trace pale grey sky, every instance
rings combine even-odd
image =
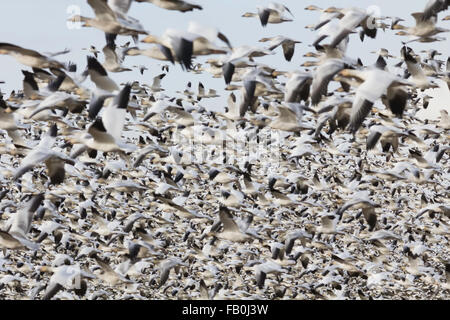
[[[309,1],[293,0],[277,1],[288,6],[294,16],[294,21],[277,25],[270,24],[264,29],[256,18],[241,18],[242,14],[248,11],[255,11],[257,6],[272,1],[242,0],[198,0],[194,2],[203,6],[204,10],[185,13],[164,10],[147,3],[133,3],[129,15],[139,19],[147,31],[155,35],[161,35],[166,28],[186,29],[189,21],[194,20],[202,24],[216,27],[228,37],[233,46],[248,45],[264,46],[257,41],[263,37],[283,35],[302,41],[296,48],[295,54],[291,62],[286,62],[280,48],[276,50],[276,55],[262,58],[257,60],[285,71],[296,70],[306,60],[301,56],[312,49],[310,45],[314,40],[316,35],[304,26],[316,23],[320,13],[303,10],[306,6],[313,3],[319,7],[326,8],[330,6],[367,8],[371,6],[379,7],[381,15],[403,17],[406,21],[402,23],[410,27],[415,22],[410,13],[423,10],[427,0],[400,1],[384,0],[339,0],[321,0]],[[73,4],[79,6],[83,16],[93,17],[94,13],[85,0],[21,0],[19,1],[2,1],[0,15],[0,41],[12,43],[44,53],[58,51],[67,48],[72,51],[68,54],[56,58],[61,61],[75,61],[81,70],[85,68],[87,52],[80,49],[94,45],[100,50],[105,45],[104,35],[100,30],[89,28],[71,30],[66,27],[66,20],[70,16],[66,9]],[[366,39],[362,44],[357,34],[352,35],[348,51],[349,56],[355,58],[360,57],[365,64],[372,64],[377,58],[372,52],[383,46],[397,56],[402,46],[401,41],[406,39],[395,35],[393,30],[379,31],[376,40]],[[169,94],[174,94],[178,90],[182,91],[189,80],[195,88],[201,80],[206,88],[213,88],[220,91],[224,88],[223,79],[214,79],[207,74],[201,75],[182,72],[180,66],[171,66],[171,71],[163,80],[162,84]],[[145,65],[150,69],[141,76],[138,71],[110,74],[119,83],[135,80],[149,83],[154,76],[160,73],[160,62],[144,57],[127,57],[124,64],[129,67],[141,64]],[[1,68],[0,79],[7,83],[0,85],[0,89],[4,92],[22,88],[22,75],[20,70],[29,68],[17,63],[12,57],[0,56],[0,64]],[[413,43],[409,45],[417,52],[432,48],[442,52],[441,59],[446,60],[450,53],[449,40],[429,44]],[[440,97],[432,102],[429,110],[434,110],[433,115],[441,108],[449,108],[450,94],[448,88],[444,87],[434,92]],[[226,97],[208,101],[225,106]],[[120,36],[117,43],[123,44],[132,38]],[[450,22],[440,21],[441,27],[450,28]],[[206,59],[200,57],[195,60],[203,63]],[[103,57],[99,55],[99,60],[103,62]],[[139,43],[140,48],[147,44]],[[441,13],[440,20],[446,15]]]

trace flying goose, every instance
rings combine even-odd
[[[167,29],[162,37],[158,37],[150,35],[143,39],[142,42],[149,43],[153,43],[158,46],[142,51],[138,51],[138,54],[143,54],[159,60],[168,60],[174,63],[174,61],[178,61],[183,69],[184,70],[189,70],[192,68],[193,46],[195,39],[202,36],[179,30],[173,29]],[[129,50],[128,49],[127,54],[133,54],[135,53]],[[163,58],[158,57],[158,50],[161,57],[161,54]]]
[[[83,270],[77,265],[63,265],[56,267],[52,267],[44,266],[40,267],[40,272],[53,273],[46,287],[42,300],[49,300],[53,297],[60,291],[64,289],[72,291],[76,294],[81,297],[86,293],[87,289],[87,281],[82,278],[93,279],[95,278],[95,276]]]
[[[131,69],[123,67],[121,63],[123,59],[119,57],[116,51],[116,47],[115,44],[106,44],[102,51],[103,51],[105,58],[105,62],[104,60],[103,66],[107,71],[112,72],[118,72],[131,71]]]
[[[177,61],[181,63],[175,55],[175,54],[171,48],[161,44],[157,44],[147,49],[139,49],[138,47],[134,47],[128,48],[124,51],[124,55],[128,55],[132,56],[143,55],[153,59],[164,61],[170,61],[173,65]],[[187,52],[189,52],[190,48],[186,48]],[[185,62],[188,63],[190,62]]]
[[[401,54],[407,66],[408,71],[411,75],[411,79],[414,84],[421,89],[435,88],[439,85],[430,82],[424,72],[420,63],[413,55],[414,54],[411,48],[404,46],[401,50]]]
[[[269,50],[273,50],[279,46],[281,45],[283,49],[284,56],[287,61],[291,61],[292,57],[293,57],[295,48],[295,44],[300,43],[302,42],[294,40],[280,35],[279,36],[268,38],[263,38],[258,41],[261,42],[269,42],[269,46],[268,48]]]
[[[191,33],[200,35],[202,37],[195,39],[194,43],[193,55],[206,55],[210,53],[221,53],[220,47],[215,49],[214,42],[217,38],[226,44],[229,49],[233,48],[228,38],[221,32],[216,28],[204,25],[201,24],[195,21],[190,21],[188,25],[187,31]],[[208,46],[212,47],[208,51]],[[207,52],[210,50],[212,52]]]
[[[148,34],[138,20],[128,16],[124,11],[114,11],[109,5],[107,0],[88,0],[88,4],[94,11],[96,17],[92,18],[76,15],[70,18],[71,21],[82,21],[84,27],[93,27],[99,29],[108,34],[117,35],[129,35],[136,37],[140,34]],[[117,6],[113,8],[117,10]]]
[[[387,59],[390,58],[395,58],[395,56],[392,56],[387,49],[383,48],[381,48],[377,51],[372,51],[371,53],[377,54],[377,55]]]
[[[121,90],[117,96],[112,100],[112,103],[105,108],[102,116],[102,120],[106,130],[113,138],[120,142],[122,132],[125,122],[127,108],[129,103],[131,88],[131,84],[126,84]]]
[[[327,29],[328,32],[324,32],[323,28],[320,36],[316,40],[313,44],[313,47],[321,43],[325,38],[330,37],[330,41],[329,46],[333,48],[336,46],[359,26],[362,26],[364,34],[372,38],[376,38],[377,29],[373,27],[368,24],[368,20],[370,17],[369,13],[365,10],[357,8],[353,8],[339,9],[333,7],[328,9],[324,12],[338,12],[341,14],[338,16],[340,19],[336,29]]]
[[[331,256],[333,265],[339,266],[337,267],[344,270],[350,275],[360,275],[360,276],[364,274],[363,271],[358,268],[355,264],[357,261],[357,259],[350,255],[346,255],[342,254],[341,255],[333,254]]]
[[[322,96],[326,95],[328,91],[328,85],[335,75],[348,66],[343,60],[334,58],[325,60],[314,72],[312,84],[310,89],[311,99],[311,103],[316,106],[321,100]]]
[[[289,80],[286,82],[285,89],[284,101],[288,103],[298,103],[302,101],[307,101],[309,97],[310,89],[312,82],[312,77],[310,73],[295,71],[289,75]]]
[[[83,100],[80,100],[80,96],[60,91],[55,91],[43,99],[30,113],[26,112],[25,117],[28,118],[38,119],[42,117],[37,115],[44,111],[49,110],[53,111],[54,109],[58,109],[63,110],[63,115],[69,111],[75,113],[81,113],[87,103]],[[47,114],[52,115],[49,111]]]
[[[246,241],[252,242],[251,241],[256,238],[252,235],[246,233],[246,230],[242,230],[235,221],[229,209],[224,206],[220,206],[219,211],[220,222],[222,223],[223,229],[221,232],[215,232],[211,234],[217,237],[217,238],[226,240],[234,242],[248,242]]]
[[[419,218],[423,215],[428,212],[431,213],[441,213],[447,217],[450,217],[450,208],[448,205],[440,204],[432,204],[421,210],[414,218],[414,219],[418,219]]]
[[[447,10],[450,5],[450,1],[448,0],[429,0],[426,5],[423,11],[423,15],[422,18],[423,20],[427,20],[436,15],[440,12]]]
[[[153,76],[153,81],[151,85],[152,86],[145,86],[147,87],[153,92],[158,92],[166,90],[161,86],[161,81],[166,75],[166,73],[162,73],[158,75],[154,77]]]
[[[378,125],[375,125],[370,128],[370,134],[367,138],[366,146],[367,150],[372,150],[376,145],[379,140],[382,147],[383,152],[388,152],[392,146],[393,152],[397,152],[399,146],[398,137],[406,137],[409,135],[404,133],[399,129],[394,127]]]
[[[294,21],[290,18],[287,18],[284,14],[285,10],[293,17],[291,12],[286,6],[276,3],[272,2],[265,6],[257,6],[258,13],[252,13],[248,12],[243,14],[242,17],[259,17],[262,26],[265,27],[269,23],[273,24],[277,24],[285,22]]]
[[[375,68],[369,68],[362,70],[356,70],[346,69],[341,71],[338,75],[345,77],[352,77],[360,80],[363,83],[357,88],[352,107],[349,128],[352,133],[356,133],[371,110],[374,103],[384,95],[388,94],[388,91],[400,86],[410,86],[410,83],[386,71]],[[407,101],[402,94],[403,99],[395,99],[393,96],[390,100],[398,104],[393,110],[403,110]]]
[[[225,113],[218,113],[218,115],[225,118],[230,120],[235,121],[242,119],[240,112],[240,111],[236,102],[236,97],[234,93],[232,92],[229,96],[227,100],[227,105],[225,108]]]
[[[296,132],[307,129],[313,129],[310,125],[302,121],[303,115],[303,110],[305,107],[299,103],[286,103],[286,105],[279,105],[277,108],[278,112],[278,116],[272,119],[272,121],[268,124],[271,128],[285,131]]]
[[[74,165],[74,161],[64,154],[65,153],[58,152],[52,149],[56,139],[57,133],[57,129],[56,125],[53,125],[46,136],[42,137],[40,143],[30,151],[22,161],[15,173],[13,179],[17,180],[23,175],[37,165],[45,163],[47,170],[47,174],[50,179],[50,184],[59,184],[64,181],[65,173],[64,165],[66,163]]]
[[[346,128],[350,120],[350,116],[352,104],[352,100],[348,98],[343,98],[334,96],[322,102],[323,107],[319,109],[318,114],[325,114],[319,118],[319,123],[316,130],[315,137],[318,138],[323,127],[328,123],[329,127],[327,134],[331,136],[338,128],[342,130]]]
[[[288,233],[286,236],[285,243],[285,248],[284,248],[286,255],[290,255],[292,251],[295,243],[295,241],[299,239],[302,245],[303,246],[307,245],[305,244],[311,241],[313,236],[309,233],[303,230],[298,229]]]
[[[154,196],[156,200],[158,200],[162,202],[161,206],[162,208],[166,208],[171,210],[175,210],[175,214],[180,217],[186,219],[200,219],[213,220],[209,216],[199,213],[195,210],[192,210],[180,205],[176,204],[167,194],[163,195],[155,194]]]
[[[217,94],[216,90],[210,88],[206,94],[204,86],[201,82],[199,82],[198,89],[197,100],[199,101],[203,98],[211,98],[220,97]]]
[[[191,21],[188,26],[188,30],[184,31],[172,29],[167,29],[161,38],[150,35],[143,39],[142,42],[147,43],[156,43],[173,49],[175,56],[178,60],[182,54],[179,41],[183,40],[189,43],[184,45],[184,46],[192,45],[192,56],[215,54],[223,54],[227,53],[227,50],[220,48],[214,44],[215,39],[218,38],[225,42],[230,49],[231,47],[230,43],[226,36],[219,32],[217,29],[201,25],[197,22]],[[184,50],[188,48],[186,46]]]
[[[188,265],[185,262],[178,258],[174,257],[172,257],[160,263],[160,267],[159,271],[160,275],[160,282],[158,286],[158,288],[162,287],[167,281],[169,277],[170,273],[170,272],[173,268],[177,274],[181,268],[179,267],[186,266]]]
[[[9,219],[6,223],[5,230],[7,232],[12,236],[19,240],[24,239],[28,239],[27,235],[30,231],[32,226],[33,216],[43,201],[44,199],[44,194],[41,193],[34,196],[28,201],[24,208],[16,212]]]
[[[382,147],[383,152],[387,153],[392,146],[393,152],[397,152],[399,145],[399,137],[409,138],[413,141],[420,143],[423,141],[410,132],[403,132],[401,129],[391,126],[375,125],[370,127],[370,133],[367,139],[366,146],[367,150],[372,150],[376,145],[379,140]]]
[[[411,14],[415,20],[416,23],[414,27],[406,27],[400,24],[396,24],[393,28],[395,30],[400,30],[395,35],[404,36],[409,36],[413,39],[408,42],[420,41],[418,42],[432,42],[437,41],[440,39],[435,37],[438,34],[450,31],[447,29],[441,28],[436,26],[437,19],[436,15],[426,19],[424,14],[420,12],[416,12]]]
[[[257,264],[254,266],[256,281],[257,286],[261,289],[264,288],[264,285],[267,275],[272,273],[273,274],[278,274],[285,273],[288,271],[284,269],[283,268],[283,267],[276,262],[274,261],[268,260],[263,263]]]
[[[4,253],[6,249],[13,250],[27,250],[31,249],[35,250],[39,248],[39,245],[26,239],[20,237],[16,237],[12,235],[7,232],[3,231],[0,230],[0,248],[4,250],[3,251]]]
[[[154,43],[159,44],[161,49],[169,50],[172,56],[171,60],[168,56],[170,62],[174,60],[179,61],[183,68],[189,70],[192,68],[192,57],[198,55],[221,54],[227,53],[227,50],[217,47],[214,43],[215,39],[218,38],[227,44],[228,48],[232,46],[226,36],[214,28],[203,26],[196,22],[192,21],[189,24],[187,31],[172,29],[167,29],[161,38],[150,35],[143,39],[142,42],[147,43]]]
[[[120,89],[115,82],[111,79],[103,66],[99,63],[97,59],[91,56],[87,56],[88,68],[88,73],[90,77],[91,81],[95,83],[96,87],[102,90],[110,92],[118,91]]]
[[[335,235],[339,234],[341,235],[345,234],[343,230],[345,228],[338,227],[339,218],[340,217],[335,215],[331,214],[322,213],[319,217],[320,217],[320,225],[318,226],[311,224],[306,225],[308,231],[319,237],[322,235]]]
[[[377,221],[377,215],[374,208],[380,208],[380,205],[370,200],[367,196],[361,195],[355,195],[353,200],[351,200],[346,203],[335,212],[339,216],[339,220],[341,220],[344,212],[350,208],[357,209],[361,209],[361,213],[363,214],[365,219],[369,225],[369,231],[371,231],[375,228]]]
[[[100,258],[96,255],[94,258],[96,262],[100,267],[100,268],[99,272],[97,269],[94,273],[97,277],[105,282],[110,286],[125,285],[134,283],[134,282],[128,279],[114,270],[112,268],[106,261]]]
[[[209,172],[208,173],[209,179],[215,182],[216,183],[224,184],[228,184],[239,181],[238,180],[238,178],[232,175],[231,175],[224,171],[221,171],[216,168],[211,168]]]
[[[224,206],[237,209],[241,208],[244,204],[245,195],[241,192],[237,190],[231,189],[233,190],[222,190],[221,193],[222,197],[220,200],[221,204]]]
[[[31,67],[42,68],[50,68],[65,69],[64,64],[43,55],[36,51],[30,49],[26,49],[16,45],[7,43],[0,43],[0,54],[6,54],[10,55],[16,59],[20,63]]]
[[[51,95],[58,90],[65,78],[65,74],[62,74],[56,78],[49,82],[47,86],[43,88],[39,88],[39,87],[35,79],[35,74],[24,70],[21,71],[24,76],[23,83],[23,93],[28,99],[37,100],[45,99],[47,97]]]
[[[310,5],[306,7],[305,6],[305,10],[312,11],[318,11],[322,12],[322,13],[317,24],[306,27],[314,30],[318,30],[320,29],[326,25],[332,20],[341,16],[341,13],[337,11],[329,9],[323,9],[318,7],[314,5]]]
[[[255,64],[251,63],[252,59],[256,57],[261,57],[266,55],[270,55],[274,54],[271,50],[245,45],[237,47],[233,47],[230,54],[220,61],[220,64],[222,68],[222,73],[224,77],[225,83],[228,84],[233,80],[233,76],[237,68],[245,68],[251,65]]]
[[[182,12],[187,12],[195,10],[193,9],[202,10],[202,7],[199,5],[191,3],[187,1],[181,0],[134,0],[137,2],[148,2],[153,4],[161,8],[168,10],[174,10]]]
[[[438,126],[446,130],[450,130],[450,117],[447,111],[445,110],[440,110],[440,122],[439,120]]]
[[[133,151],[137,148],[133,145],[125,144],[120,141],[116,140],[112,134],[106,130],[102,117],[97,117],[88,127],[85,132],[78,132],[69,137],[68,139],[71,143],[84,145],[83,150],[76,153],[78,155],[88,149],[92,149],[104,152],[118,152],[122,154],[127,151]],[[120,123],[123,123],[123,119],[118,119],[114,119],[114,123],[108,124],[108,126],[112,127],[115,135],[119,136],[119,126],[115,127],[116,120]],[[74,154],[73,157],[77,157]]]
[[[16,115],[9,105],[4,101],[2,96],[0,94],[0,130],[5,130],[11,139],[13,144],[17,147],[22,147],[27,148],[28,146],[22,136],[18,131],[21,129],[25,129],[25,127],[20,125],[17,120]]]

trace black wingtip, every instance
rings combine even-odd
[[[56,79],[52,80],[48,85],[47,89],[52,92],[56,92],[60,87],[66,77],[67,76],[63,73],[59,75],[58,75]]]
[[[273,177],[269,179],[269,181],[268,186],[269,190],[273,190],[275,184],[277,180],[277,179]]]
[[[417,63],[417,60],[411,55],[412,49],[408,47],[406,46],[407,45],[403,46],[401,50],[401,54],[406,62]]]
[[[175,50],[176,55],[177,59],[180,63],[183,69],[188,71],[192,69],[192,64],[193,46],[193,42],[182,38],[179,43],[178,46],[177,50]]]
[[[359,66],[363,67],[364,65],[361,59],[359,57],[357,61],[358,66]]]
[[[317,49],[320,42],[326,38],[327,38],[327,35],[323,35],[321,36],[315,40],[313,44],[311,45],[314,46],[318,51],[322,51],[318,49]],[[320,48],[323,48],[323,46],[320,46]]]
[[[373,105],[373,102],[369,101],[370,100],[365,99],[359,108],[355,116],[351,119],[350,124],[350,131],[352,134],[356,134],[365,119],[371,110]]]
[[[74,63],[69,61],[67,65],[67,71],[72,72],[76,72],[77,70],[77,65]]]
[[[117,104],[118,108],[122,109],[126,109],[128,106],[130,96],[131,88],[131,84],[129,83],[127,83],[122,89],[115,99],[115,103]]]
[[[174,64],[174,58],[170,49],[167,47],[163,45],[158,45],[162,53],[168,60],[169,61],[173,64]]]
[[[29,207],[28,211],[30,212],[34,212],[38,209],[42,202],[45,198],[44,193],[40,193],[40,194],[35,195],[31,201],[30,207]]]
[[[380,55],[377,60],[375,66],[379,69],[384,70],[387,65],[387,64],[384,58]]]
[[[375,132],[368,136],[366,143],[366,149],[368,150],[372,150],[376,145],[380,138],[382,134],[379,132],[375,131]]]
[[[47,71],[40,68],[34,67],[32,67],[32,69],[34,73],[38,73],[39,72],[47,75],[50,76],[50,73]]]
[[[31,86],[32,90],[38,91],[39,89],[37,83],[34,78],[34,74],[28,71],[24,70],[22,70],[24,77],[23,81],[27,83],[27,84]]]
[[[97,117],[93,124],[92,123],[91,128],[94,128],[98,130],[99,131],[103,132],[107,132],[106,128],[105,128],[101,117]]]
[[[208,174],[209,175],[209,179],[212,180],[219,174],[219,171],[216,169],[211,169]]]
[[[229,209],[225,206],[221,204],[220,204],[219,208],[219,212],[227,214],[231,214],[229,212]]]
[[[232,80],[233,75],[235,70],[235,65],[230,62],[226,63],[225,63],[222,68],[224,78],[226,85],[230,84]]]
[[[257,279],[257,285],[259,289],[263,289],[267,274],[265,272],[261,271],[260,272],[259,277]]]
[[[245,93],[245,99],[250,101],[251,100],[253,99],[255,93],[256,87],[256,81],[252,80],[247,80],[249,81],[244,81]]]
[[[88,56],[87,59],[88,66],[88,70],[93,70],[97,72],[101,75],[103,76],[107,76],[107,73],[103,66],[100,64],[96,58],[92,56]]]
[[[58,125],[54,124],[50,127],[49,131],[49,135],[52,137],[56,137],[57,135],[57,126]]]
[[[111,45],[115,46],[115,41],[117,37],[117,34],[107,33],[105,33],[105,37],[107,45]]]
[[[259,15],[260,21],[262,26],[265,27],[266,27],[269,19],[270,13],[270,11],[268,10],[263,10]]]
[[[377,28],[368,28],[363,30],[364,34],[373,39],[375,39],[377,35]]]
[[[94,120],[103,106],[105,99],[104,97],[99,97],[95,99],[93,97],[90,102],[88,114],[89,119]]]

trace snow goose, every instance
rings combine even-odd
[[[269,23],[273,24],[277,24],[285,22],[293,21],[292,19],[287,17],[284,13],[285,11],[289,13],[293,18],[291,11],[285,6],[281,4],[271,2],[266,6],[261,6],[257,7],[257,13],[248,12],[242,15],[242,17],[259,17],[262,26],[265,27]]]
[[[108,4],[108,0],[88,0],[88,3],[94,11],[96,18],[91,18],[75,15],[68,20],[77,22],[82,21],[84,27],[93,27],[99,29],[108,34],[117,35],[117,34],[124,35],[129,35],[136,37],[140,34],[148,34],[138,20],[128,16],[127,14],[122,11],[114,11]],[[117,6],[113,8],[117,10]]]
[[[66,67],[61,63],[39,53],[39,52],[21,47],[13,44],[5,43],[0,43],[0,54],[5,54],[10,55],[16,59],[20,63],[31,67],[44,68],[54,68],[63,69]]]
[[[92,56],[87,56],[88,66],[88,73],[92,82],[94,82],[97,88],[110,92],[118,91],[119,89],[116,83],[111,79],[103,66],[99,63],[97,59]]]
[[[387,94],[388,90],[400,86],[410,86],[410,83],[389,72],[375,68],[369,68],[362,70],[356,70],[346,69],[341,71],[338,75],[345,77],[353,77],[359,79],[362,83],[357,89],[355,97],[352,106],[350,122],[350,129],[352,133],[356,133],[361,126],[364,120],[372,109],[373,104],[384,95]],[[406,104],[406,99],[401,99],[397,100],[393,98],[391,100],[399,104],[395,109],[404,109],[404,105]]]
[[[153,4],[161,8],[168,10],[174,10],[178,11],[183,12],[193,11],[195,9],[202,10],[202,6],[182,0],[134,0],[137,2],[148,2]]]
[[[74,165],[74,161],[64,154],[65,153],[58,152],[52,149],[56,140],[57,128],[54,124],[49,130],[48,134],[43,137],[38,145],[30,151],[22,161],[19,167],[14,175],[14,179],[18,179],[25,173],[34,168],[34,166],[45,163],[47,169],[47,173],[50,179],[50,184],[59,184],[63,182],[65,175],[64,165],[66,163]]]
[[[281,45],[283,50],[284,56],[287,61],[291,61],[292,58],[294,54],[295,48],[295,44],[300,43],[302,42],[295,40],[294,40],[284,36],[279,35],[279,36],[268,38],[263,38],[258,41],[261,42],[269,42],[269,46],[268,48],[269,50],[273,50],[279,46]]]

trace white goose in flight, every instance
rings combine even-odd
[[[351,132],[356,133],[371,110],[374,103],[384,95],[388,94],[388,90],[398,87],[411,85],[410,83],[387,71],[381,70],[375,67],[362,70],[356,70],[348,69],[342,70],[339,74],[341,77],[354,78],[360,81],[361,83],[357,89],[355,97],[352,106],[350,121],[349,125]],[[407,100],[401,99],[397,102],[404,106]],[[394,98],[393,101],[397,101]]]
[[[287,17],[283,12],[287,12],[293,17],[291,11],[285,6],[281,4],[271,2],[266,6],[261,6],[257,7],[257,13],[248,12],[242,15],[242,17],[259,17],[262,26],[265,27],[268,23],[272,24],[276,24],[293,21],[292,19]]]
[[[97,117],[93,123],[88,128],[86,132],[77,133],[69,138],[70,143],[83,144],[87,150],[87,148],[105,152],[117,152],[132,151],[136,149],[135,145],[124,144],[121,140],[121,135],[125,122],[126,110],[129,100],[129,96],[131,89],[131,85],[127,84],[114,99],[111,105],[107,107],[103,114],[103,118]],[[81,151],[76,153],[79,154],[83,152]]]
[[[129,35],[136,37],[140,34],[149,34],[143,27],[138,20],[128,16],[125,11],[129,11],[124,8],[117,6],[112,7],[118,11],[112,9],[107,0],[88,0],[88,3],[95,12],[95,18],[90,18],[78,15],[73,16],[68,20],[75,22],[83,22],[85,27],[94,27],[108,34],[117,35],[117,34],[124,35]]]
[[[199,5],[182,0],[134,0],[137,2],[146,2],[151,3],[161,8],[168,10],[173,10],[183,12],[193,11],[194,9],[201,10],[203,8]]]
[[[50,68],[65,69],[64,64],[43,55],[36,51],[24,48],[13,44],[7,43],[0,43],[0,54],[5,54],[10,55],[16,59],[20,63],[31,67],[42,68]]]

